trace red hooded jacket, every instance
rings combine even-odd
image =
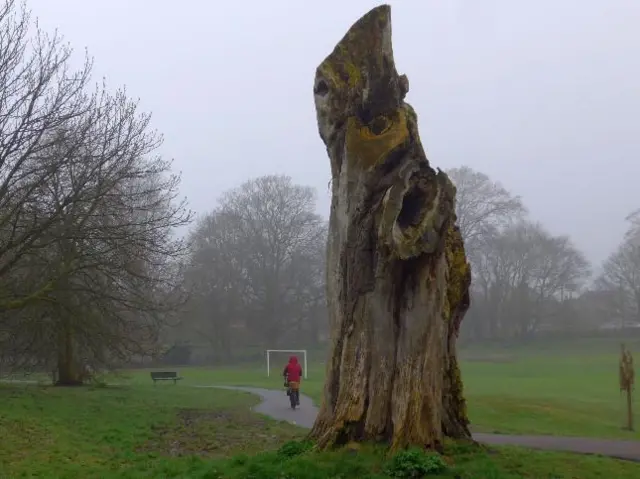
[[[289,363],[284,367],[283,375],[287,377],[288,381],[295,382],[300,382],[303,372],[301,365],[298,362],[297,356],[291,356],[289,359]]]

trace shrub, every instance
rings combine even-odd
[[[439,454],[433,453],[426,453],[418,449],[409,449],[396,454],[389,462],[384,471],[391,477],[401,479],[418,479],[426,476],[440,473],[447,469],[447,465]]]
[[[309,441],[288,441],[281,446],[278,450],[278,456],[285,458],[291,458],[299,455],[304,453],[308,451],[313,447],[313,443]]]

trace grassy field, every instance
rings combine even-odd
[[[0,478],[27,477],[67,478],[94,477],[202,477],[195,474],[208,470],[211,458],[222,458],[237,454],[276,449],[282,442],[300,437],[300,431],[288,425],[251,413],[249,408],[258,401],[254,396],[238,392],[180,387],[158,390],[151,386],[63,389],[51,387],[6,385],[0,387]]]
[[[241,392],[189,387],[196,385],[250,385],[276,389],[283,386],[277,370],[284,357],[274,359],[274,375],[267,379],[263,365],[239,368],[165,368],[179,371],[185,379],[178,384],[152,384],[148,370],[130,371],[104,378],[121,386],[62,389],[34,385],[0,384],[0,479],[21,477],[56,478],[144,478],[317,479],[402,477],[402,466],[445,469],[428,477],[482,479],[549,478],[639,478],[639,464],[595,457],[530,451],[517,448],[482,449],[450,443],[443,458],[413,452],[403,457],[389,458],[379,449],[365,446],[356,453],[346,450],[326,453],[304,452],[304,430],[250,413],[249,408],[259,400]],[[474,430],[486,432],[569,435],[632,439],[640,440],[640,433],[621,430],[624,406],[617,385],[618,342],[586,341],[569,346],[551,343],[515,348],[467,349],[461,353],[464,383]],[[310,364],[309,377],[303,384],[304,392],[320,402],[324,370],[323,364]],[[639,358],[640,340],[628,343]],[[636,410],[640,410],[640,402],[635,398]]]
[[[618,342],[571,342],[571,348],[550,344],[545,348],[538,345],[508,349],[470,350],[463,352],[462,371],[470,418],[474,431],[521,434],[543,434],[630,439],[640,440],[640,431],[630,432],[623,429],[625,404],[618,387]],[[283,387],[277,366],[271,378],[267,377],[263,365],[238,368],[178,368],[184,378],[183,385],[206,385],[217,384],[258,386],[273,389]],[[313,363],[309,368],[309,379],[303,382],[303,391],[319,403],[321,399],[325,366]],[[122,377],[109,379],[130,384],[150,384],[149,371],[127,371]],[[640,358],[640,341],[636,340],[628,344]],[[640,394],[634,397],[636,411],[640,411]]]
[[[52,387],[8,385],[0,385],[0,478],[102,478],[287,479],[378,479],[394,477],[409,477],[410,470],[434,471],[427,477],[471,479],[568,478],[592,479],[607,477],[630,479],[638,477],[638,464],[603,458],[529,451],[517,448],[485,449],[463,444],[448,444],[444,456],[431,456],[414,451],[390,458],[382,450],[365,446],[355,451],[350,449],[325,453],[305,452],[308,446],[302,441],[304,432],[294,426],[276,422],[249,412],[249,408],[257,399],[239,392],[188,387],[188,384],[155,386],[134,384],[126,387],[81,388],[61,389]]]

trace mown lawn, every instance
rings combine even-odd
[[[391,472],[402,472],[402,466],[433,465],[435,459],[420,453],[411,454],[391,469],[395,461],[379,448],[367,447],[322,453],[304,452],[303,431],[291,425],[270,420],[248,411],[257,398],[238,392],[169,384],[154,386],[137,385],[126,387],[60,389],[51,387],[7,385],[0,386],[0,478],[36,477],[41,478],[112,478],[307,479],[350,478],[373,479],[389,478]],[[427,477],[469,479],[554,478],[558,479],[614,477],[618,479],[637,478],[640,466],[634,463],[596,457],[527,451],[519,448],[485,449],[462,444],[448,444],[443,458],[435,458],[447,468]]]
[[[482,432],[562,435],[640,440],[640,429],[634,433],[623,429],[625,404],[618,386],[618,344],[614,342],[572,342],[570,348],[553,345],[504,349],[465,351],[462,355],[462,371],[470,418],[475,431]],[[276,389],[282,387],[282,379],[277,366],[269,379],[262,364],[235,368],[167,368],[179,371],[185,377],[183,385],[205,385],[220,384],[254,386]],[[325,366],[313,363],[309,368],[309,378],[303,382],[303,392],[313,398],[318,404],[321,400]],[[149,370],[125,372],[122,377],[109,380],[145,385],[150,383]],[[640,340],[628,343],[640,359]],[[636,394],[634,398],[635,409],[640,413],[640,395]]]

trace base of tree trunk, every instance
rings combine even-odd
[[[447,249],[437,268],[446,269],[439,276],[449,278],[445,298],[438,301],[443,307],[435,307],[430,315],[425,308],[418,319],[405,311],[399,318],[391,311],[382,308],[372,292],[359,300],[355,316],[341,312],[342,326],[332,341],[323,401],[318,417],[309,436],[322,449],[358,442],[384,443],[393,450],[414,446],[441,451],[445,438],[472,441],[456,349],[456,341],[461,321],[469,305],[470,268],[465,259],[458,228],[451,228],[448,234]],[[377,278],[378,287],[389,288],[391,284],[401,284],[412,279],[409,273],[406,277],[389,275],[389,282]],[[424,283],[439,288],[443,286],[428,279]],[[423,270],[412,265],[411,270]]]
[[[83,386],[84,382],[80,380],[71,380],[61,381],[59,380],[54,383],[55,388],[56,387],[76,387]]]

